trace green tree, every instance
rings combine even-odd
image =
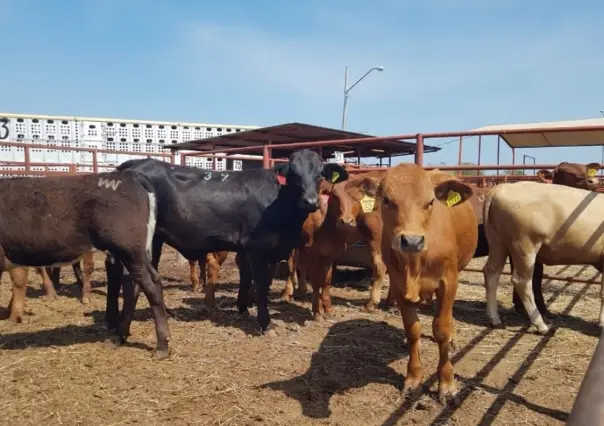
[[[469,169],[464,169],[466,170],[461,170],[461,176],[481,176],[485,175],[485,171],[483,170]],[[472,165],[476,165],[476,163],[470,162],[462,162],[461,165],[466,166]],[[457,171],[454,171],[453,174],[457,176]]]
[[[525,171],[520,169],[516,169],[518,170],[506,170],[502,171],[503,174],[508,175],[523,176],[525,175]]]

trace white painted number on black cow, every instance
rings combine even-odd
[[[221,180],[223,182],[227,180],[229,176],[229,174],[224,172],[220,174]],[[211,179],[213,175],[211,171],[210,173],[209,171],[204,174],[204,180],[209,180]]]

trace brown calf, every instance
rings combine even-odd
[[[84,254],[82,258],[83,268],[83,272],[79,261],[72,265],[77,284],[81,287],[81,302],[89,305],[92,291],[91,286],[91,276],[94,270],[93,250]],[[56,289],[60,286],[60,273],[61,267],[55,267],[53,268],[35,268],[35,270],[41,277],[43,281],[43,287],[45,290],[47,298],[52,299],[56,299],[57,297]]]
[[[429,172],[414,164],[401,164],[387,171],[381,181],[370,178],[355,181],[353,185],[358,185],[369,196],[377,196],[376,206],[383,222],[382,247],[392,289],[401,313],[409,345],[410,357],[404,387],[404,392],[418,393],[424,376],[419,350],[421,331],[416,309],[421,300],[430,300],[436,293],[438,310],[433,322],[433,335],[439,347],[439,400],[444,403],[447,397],[454,397],[455,404],[459,402],[449,351],[455,335],[452,313],[457,288],[458,274],[471,260],[477,244],[477,229],[476,218],[469,203],[463,203],[473,195],[473,188],[461,182],[451,175],[437,170]]]
[[[377,213],[373,211],[373,199],[368,206],[361,190],[356,185],[348,186],[349,182],[370,177],[379,179],[385,172],[377,171],[355,176],[347,181],[335,184],[326,181],[322,184],[321,191],[323,202],[320,210],[309,215],[303,226],[303,245],[292,252],[288,260],[290,274],[283,297],[287,300],[292,296],[296,270],[299,270],[297,298],[304,298],[307,274],[313,288],[313,300],[312,307],[314,319],[318,321],[331,314],[332,309],[329,291],[331,286],[333,265],[334,261],[344,253],[349,245],[365,239],[371,252],[373,275],[372,290],[378,288],[378,299],[386,269],[381,257],[381,221]],[[373,304],[373,297],[366,307],[370,310],[375,310],[377,303]]]
[[[192,284],[192,291],[196,293],[203,291],[205,291],[205,305],[209,308],[215,308],[215,287],[218,275],[222,265],[226,259],[230,251],[211,252],[197,261],[188,261],[190,268],[190,276]]]

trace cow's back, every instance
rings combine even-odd
[[[538,257],[539,261],[545,264],[600,264],[604,247],[604,234],[601,230],[604,207],[604,196],[591,191],[560,185],[547,185],[531,182],[519,182],[511,184],[501,184],[489,194],[485,208],[485,221],[489,234],[491,226],[495,230],[501,243],[509,247],[516,240],[525,239],[541,246]]]
[[[38,257],[40,265],[48,265],[44,257],[55,257],[69,261],[74,251],[82,253],[92,248],[93,243],[100,243],[108,233],[130,233],[134,227],[132,221],[138,220],[135,213],[139,210],[148,219],[148,192],[141,183],[145,179],[133,173],[112,172],[92,175],[4,179],[0,180],[0,191],[3,195],[3,203],[0,203],[0,245],[4,250],[8,259],[17,264],[27,258]],[[107,221],[112,216],[119,215],[126,211],[128,218],[117,221]],[[64,254],[56,251],[65,250]]]

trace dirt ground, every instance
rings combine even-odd
[[[103,321],[105,301],[105,275],[101,254],[95,260],[93,305],[84,307],[77,299],[78,291],[71,268],[63,268],[59,301],[45,301],[38,276],[31,272],[25,320],[19,325],[0,320],[0,424],[91,425],[143,424],[264,425],[439,425],[509,424],[564,425],[597,342],[597,319],[599,307],[599,286],[552,281],[544,283],[545,296],[552,311],[556,313],[553,332],[543,337],[526,327],[528,320],[514,313],[508,275],[499,290],[500,311],[507,328],[495,331],[488,326],[482,274],[465,272],[461,275],[454,315],[457,322],[458,351],[453,355],[456,377],[462,392],[462,404],[455,410],[441,406],[435,398],[438,347],[431,339],[431,309],[423,310],[420,317],[424,333],[421,356],[425,367],[427,392],[415,409],[406,407],[400,393],[408,359],[400,316],[384,312],[370,315],[358,310],[368,297],[369,278],[356,280],[352,271],[341,271],[340,280],[332,290],[336,320],[319,324],[310,320],[310,301],[285,303],[278,301],[285,282],[275,279],[271,292],[271,314],[280,335],[272,339],[260,336],[253,307],[249,319],[238,319],[234,305],[239,277],[231,254],[219,275],[218,311],[207,312],[200,295],[191,293],[187,265],[177,264],[174,251],[167,249],[160,265],[167,306],[174,310],[179,320],[170,319],[171,357],[158,362],[150,357],[156,341],[152,319],[145,297],[140,300],[128,345],[117,349],[105,348],[106,331]],[[580,267],[550,267],[545,273],[591,278],[597,275],[595,269]],[[7,306],[10,299],[9,278],[4,274],[0,306]],[[470,266],[481,267],[485,259],[477,259]]]

